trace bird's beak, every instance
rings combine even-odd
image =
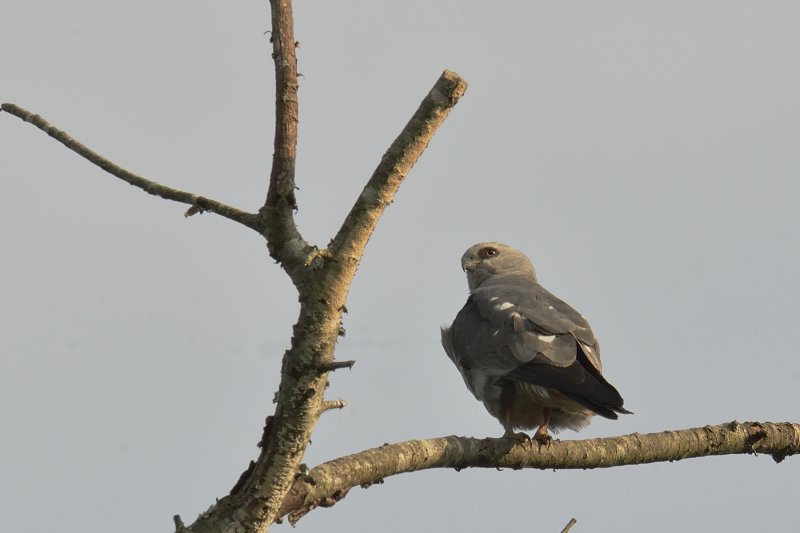
[[[462,263],[462,268],[465,272],[469,271],[470,272],[474,271],[477,265],[477,261],[476,261],[472,259],[465,259]]]

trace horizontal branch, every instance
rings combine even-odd
[[[541,445],[536,442],[522,444],[512,439],[479,439],[453,436],[426,440],[413,440],[372,449],[323,463],[296,480],[281,508],[281,516],[288,514],[299,517],[315,507],[337,501],[352,487],[372,485],[392,475],[434,468],[486,468],[591,469],[680,460],[705,456],[761,453],[771,455],[778,463],[788,456],[800,453],[800,424],[746,422],[741,424],[735,421],[727,424],[674,431],[582,440],[554,441],[549,445]]]
[[[133,186],[137,187],[150,194],[192,206],[186,211],[185,216],[208,211],[240,223],[256,231],[260,231],[258,215],[246,212],[206,197],[172,188],[150,180],[135,174],[117,165],[71,137],[65,132],[54,127],[41,116],[34,114],[19,106],[9,103],[3,103],[0,109],[23,120],[35,126],[68,148],[109,173]]]

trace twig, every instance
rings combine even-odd
[[[561,533],[568,533],[572,527],[576,524],[577,521],[573,516],[562,530]]]
[[[19,106],[9,103],[4,103],[0,108],[4,111],[21,119],[35,126],[68,148],[114,176],[150,194],[192,206],[184,215],[188,216],[205,211],[213,212],[219,215],[242,224],[257,231],[261,231],[258,215],[242,211],[236,208],[206,197],[172,188],[150,180],[135,174],[121,167],[74,139],[67,133],[53,126],[41,116],[34,114]]]
[[[342,361],[333,361],[321,364],[318,369],[322,372],[329,372],[344,368],[351,369],[357,361],[354,360],[346,360]]]
[[[347,406],[347,401],[340,399],[335,400],[323,401],[320,411],[323,412],[334,409],[342,409]]]

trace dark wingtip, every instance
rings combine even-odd
[[[607,419],[616,420],[619,418],[618,414],[634,414],[621,406],[619,406],[604,404],[598,404],[590,402],[586,402],[585,399],[580,399],[576,397],[572,398],[592,410],[597,414]]]

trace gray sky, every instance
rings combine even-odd
[[[325,245],[384,152],[444,68],[456,69],[471,86],[411,174],[372,239],[353,287],[338,358],[358,360],[353,370],[333,374],[328,395],[348,400],[349,408],[322,417],[305,460],[310,465],[387,442],[446,435],[499,436],[503,430],[470,395],[439,345],[439,326],[452,320],[468,294],[458,257],[469,245],[481,240],[502,240],[529,253],[545,286],[588,316],[602,343],[605,373],[636,414],[614,422],[598,418],[582,433],[564,432],[564,439],[686,428],[735,420],[800,421],[800,363],[797,355],[800,198],[798,7],[796,2],[407,2],[298,2],[295,12],[300,64],[299,223],[307,239]],[[169,531],[175,512],[188,522],[229,490],[252,457],[278,381],[280,360],[297,313],[296,294],[255,233],[212,214],[183,219],[184,206],[153,198],[111,177],[13,116],[0,115],[0,233],[3,270],[0,279],[0,530],[107,532],[109,522],[119,532]],[[0,100],[19,103],[136,173],[252,210],[263,201],[272,151],[273,83],[267,2],[71,2],[10,0],[0,21]],[[300,531],[484,531],[505,528],[557,532],[575,515],[575,531],[708,531],[789,530],[796,521],[800,464],[796,458],[777,466],[769,457],[737,456],[596,471],[432,471],[395,477],[368,490],[355,489],[334,509],[314,511],[299,523]]]

